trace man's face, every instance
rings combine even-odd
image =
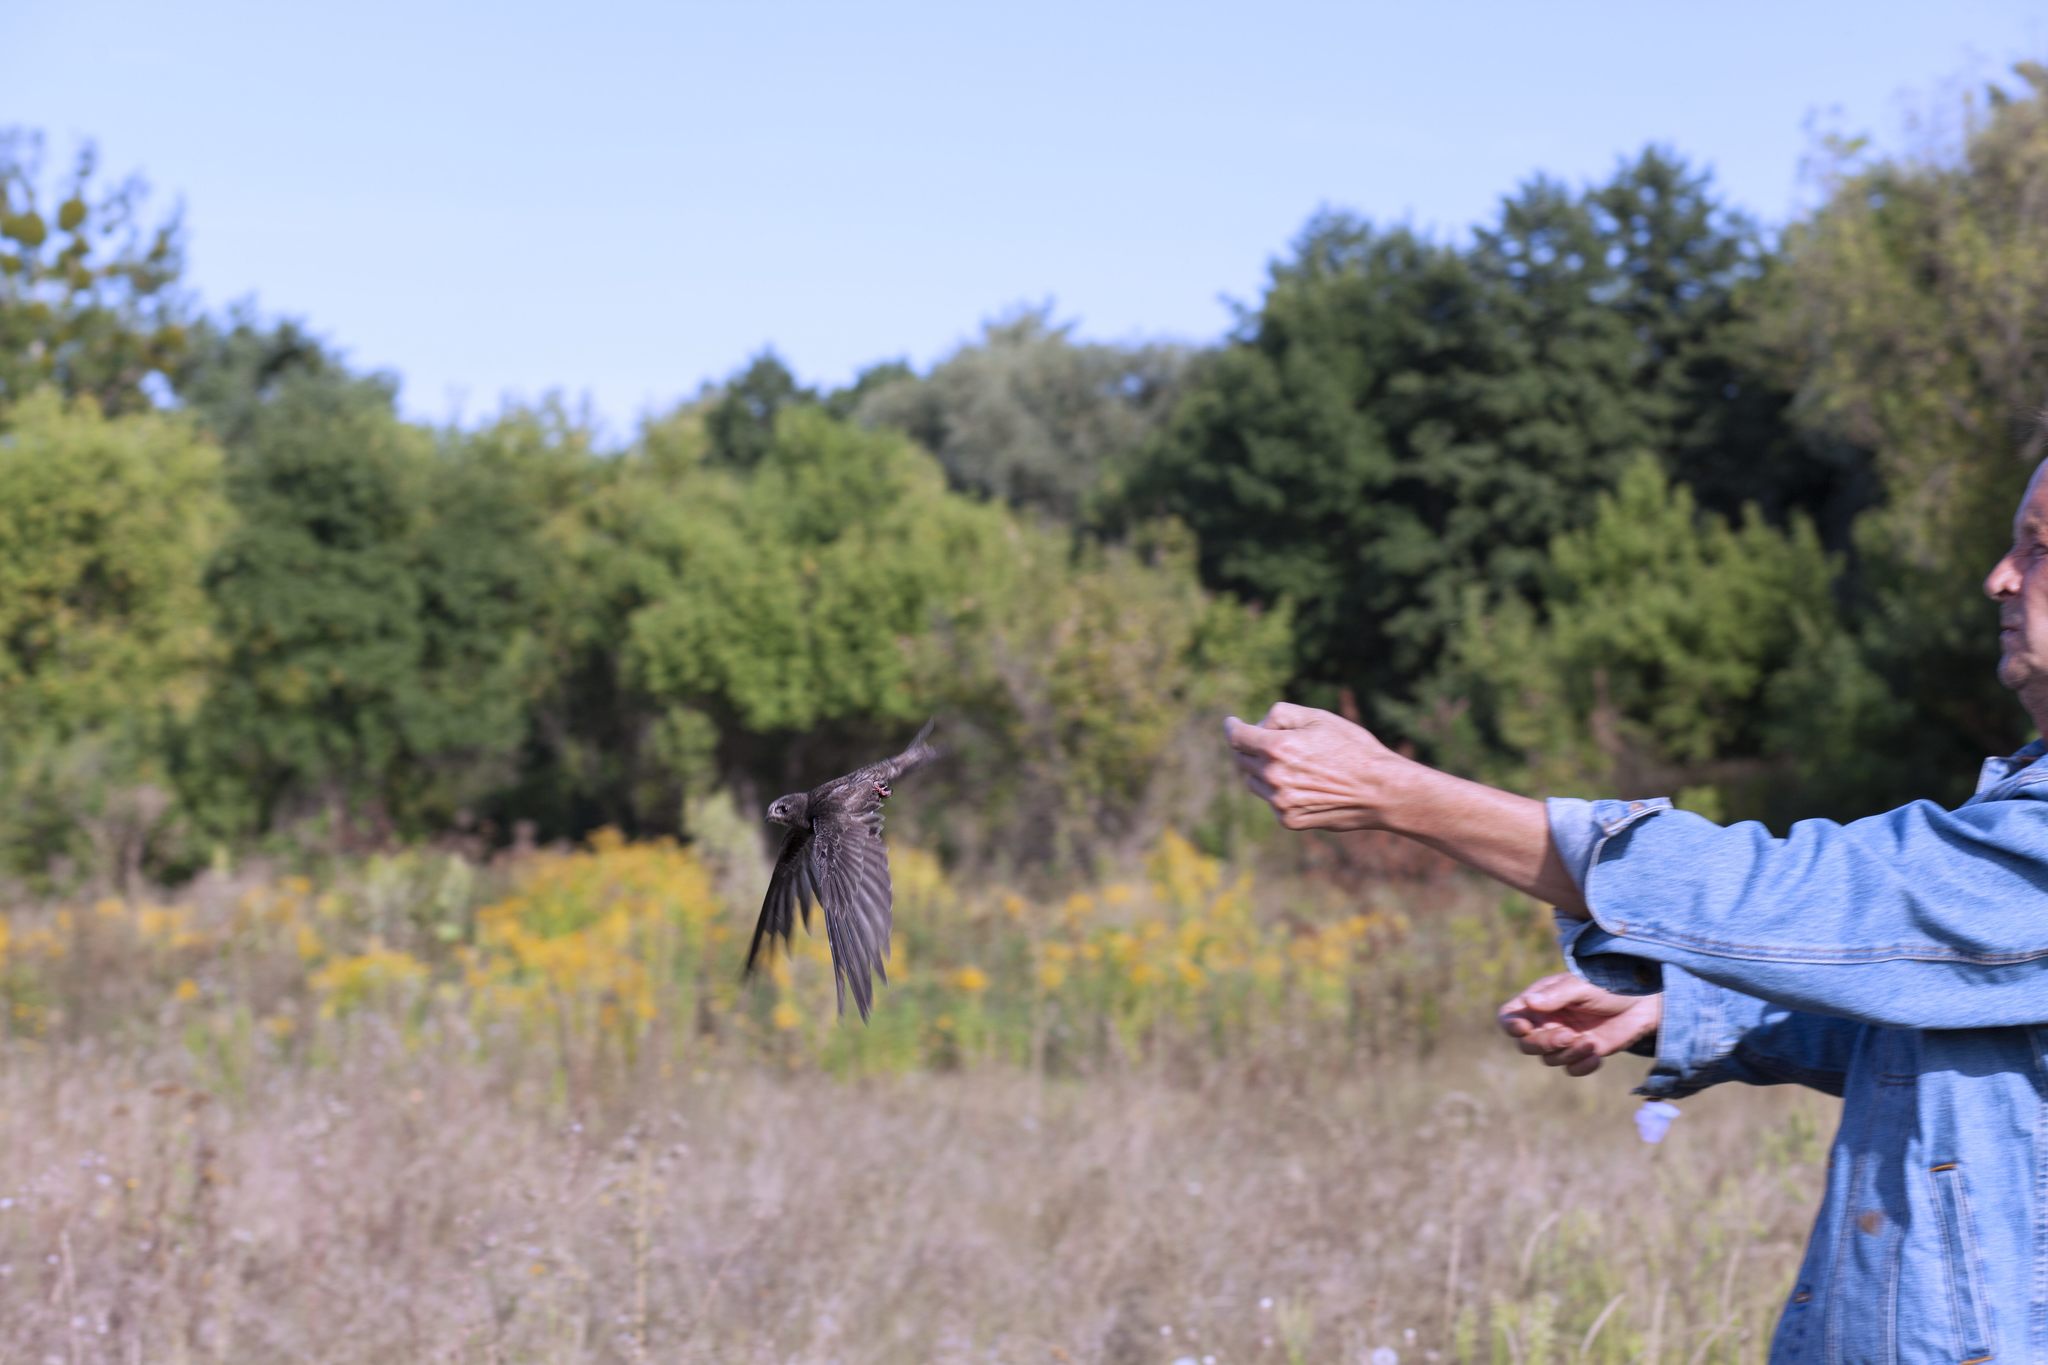
[[[2048,692],[2048,476],[2048,461],[2035,470],[2015,514],[2013,547],[1997,562],[1984,582],[1985,593],[1998,604],[2001,654],[1997,672],[2001,683],[2026,697],[2030,694]]]

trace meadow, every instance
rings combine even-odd
[[[749,836],[684,847],[601,834],[585,844],[476,859],[430,849],[332,862],[301,876],[222,864],[181,893],[18,908],[4,923],[5,1068],[0,1068],[0,1359],[41,1361],[1045,1361],[1049,1362],[1726,1361],[1761,1359],[1816,1201],[1832,1102],[1770,1090],[1694,1100],[1663,1146],[1643,1146],[1630,1123],[1635,1058],[1571,1082],[1491,1034],[1493,1004],[1553,963],[1547,911],[1446,874],[1360,887],[1227,865],[1170,833],[1126,871],[1059,894],[953,884],[930,854],[898,845],[896,951],[871,1026],[836,1019],[822,932],[751,984],[738,977],[764,872]]]

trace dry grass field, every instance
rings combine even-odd
[[[1661,1148],[1640,1144],[1630,1121],[1634,1058],[1572,1082],[1489,1035],[1491,1001],[1546,965],[1541,922],[1475,885],[1419,887],[1362,908],[1299,886],[1260,886],[1171,841],[1133,879],[1042,903],[996,889],[967,896],[908,860],[899,961],[872,1028],[836,1024],[815,950],[750,991],[733,979],[749,915],[726,908],[718,870],[676,850],[616,845],[485,869],[421,854],[340,869],[324,882],[220,878],[167,905],[114,901],[16,912],[1,976],[13,1029],[0,1082],[0,1360],[23,1361],[1383,1362],[1760,1360],[1816,1199],[1831,1105],[1799,1093],[1731,1091],[1694,1100]]]

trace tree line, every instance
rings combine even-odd
[[[1974,585],[2004,546],[2048,391],[2048,69],[2026,63],[2009,84],[1967,96],[1954,139],[1894,153],[1839,139],[1820,149],[1814,208],[1770,234],[1721,200],[1708,173],[1651,147],[1584,188],[1534,177],[1458,241],[1327,210],[1312,217],[1223,341],[1205,348],[1089,344],[1043,308],[1018,311],[924,372],[886,361],[840,389],[808,389],[771,353],[612,443],[558,400],[511,407],[469,428],[403,421],[392,377],[358,370],[302,323],[203,310],[183,287],[183,226],[150,216],[140,180],[107,181],[89,150],[58,168],[31,132],[0,135],[0,869],[21,882],[182,875],[249,846],[348,848],[413,837],[574,838],[602,826],[689,838],[713,802],[758,803],[945,713],[960,760],[926,797],[919,824],[948,852],[1033,865],[1084,858],[1168,820],[1226,842],[1242,816],[1211,756],[1217,716],[1279,695],[1344,707],[1440,764],[1543,791],[1672,792],[1719,816],[1853,815],[1913,796],[1958,797],[1979,755],[2016,746],[2023,721],[1992,678],[1996,628]]]

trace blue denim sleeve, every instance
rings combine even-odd
[[[1624,995],[1650,994],[1660,989],[1657,963],[1616,950],[1590,956],[1578,952],[1578,943],[1591,922],[1558,915],[1556,925],[1567,969],[1595,986]],[[1594,814],[1595,802],[1574,798],[1552,798],[1545,802],[1552,840],[1564,864],[1583,891],[1602,832]]]
[[[1679,967],[1713,985],[1797,1011],[1892,1027],[1962,1029],[2048,1022],[2048,802],[2037,784],[2014,799],[1979,802],[1951,811],[1926,801],[1848,824],[1802,821],[1779,839],[1754,822],[1722,827],[1662,802],[1593,801],[1588,814],[1597,831],[1581,881],[1594,922],[1577,934],[1572,951],[1582,962],[1608,953]]]
[[[1755,1085],[1798,1084],[1841,1097],[1852,1053],[1863,1026],[1848,1020],[1792,1010],[1711,983],[1683,969],[1666,964],[1662,970],[1664,1012],[1655,1041],[1654,1066],[1636,1093],[1659,1099],[1680,1099],[1725,1081]]]
[[[1560,943],[1568,968],[1593,984],[1623,994],[1663,993],[1663,1016],[1654,1039],[1628,1050],[1653,1057],[1655,1065],[1636,1092],[1657,1099],[1681,1099],[1719,1083],[1800,1084],[1840,1097],[1859,1025],[1850,1021],[1791,1010],[1712,983],[1684,970],[1612,949],[1582,954],[1580,946],[1588,931],[1599,932],[1596,923],[1558,917]],[[1569,872],[1584,886],[1604,832],[1591,801],[1555,797],[1546,803],[1553,841]],[[1659,801],[1621,808],[1623,817],[1665,806]]]

